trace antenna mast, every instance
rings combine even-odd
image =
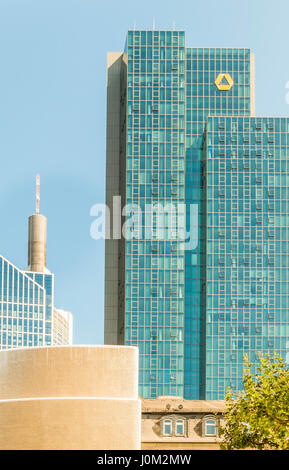
[[[36,176],[36,214],[39,214],[40,212],[40,176],[38,173]]]

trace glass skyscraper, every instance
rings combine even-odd
[[[137,345],[140,351],[140,395],[145,398],[177,395],[189,399],[223,399],[229,385],[235,390],[241,388],[244,352],[255,364],[259,352],[278,351],[284,356],[286,352],[288,321],[286,306],[286,266],[280,267],[277,262],[286,263],[286,214],[288,197],[286,193],[287,120],[254,118],[254,58],[249,49],[185,48],[185,33],[181,31],[129,31],[124,53],[112,53],[108,55],[107,134],[107,204],[111,212],[111,233],[106,245],[105,343]],[[123,221],[133,216],[122,234],[116,214],[120,195]],[[170,222],[175,214],[178,237],[170,237]],[[158,206],[165,207],[165,211],[150,209]]]
[[[289,118],[208,117],[205,149],[206,199],[206,398],[211,399],[222,399],[227,385],[237,390],[242,387],[243,355],[247,354],[253,365],[258,359],[259,353],[271,353],[275,351],[285,358],[289,334],[289,187]]]
[[[190,229],[189,209],[191,204],[197,204],[199,209],[198,226],[198,247],[192,252],[187,250],[185,256],[186,263],[185,270],[185,367],[184,397],[197,399],[206,396],[205,372],[206,368],[206,235],[206,209],[205,160],[203,156],[204,138],[206,122],[209,115],[249,115],[254,112],[254,79],[253,75],[254,57],[248,49],[204,49],[188,48],[186,52],[186,191],[187,217],[187,229]],[[230,90],[219,90],[215,83],[218,77],[226,73],[231,77],[234,84]],[[226,78],[221,79],[226,83]]]
[[[49,346],[56,344],[72,344],[72,315],[68,312],[54,308],[54,274],[49,271],[46,266],[46,240],[47,222],[45,217],[37,212],[29,218],[28,265],[26,270],[19,269],[0,254],[0,349]]]
[[[51,325],[52,319],[49,314],[46,318],[47,298],[46,291],[42,284],[33,280],[27,274],[20,270],[2,256],[0,254],[0,349],[9,349],[15,347],[51,345]]]

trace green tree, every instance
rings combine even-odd
[[[281,357],[275,353],[271,358],[269,354],[261,357],[254,375],[252,371],[252,364],[250,364],[247,356],[245,356],[245,366],[243,382],[244,390],[235,394],[229,389],[226,399],[227,405],[227,409],[224,418],[224,425],[220,429],[220,434],[223,438],[223,442],[221,447],[223,450],[250,449],[265,450],[263,449],[289,450],[289,371],[288,367]]]

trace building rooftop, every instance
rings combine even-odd
[[[191,400],[186,400],[182,398],[175,397],[162,397],[155,399],[142,399],[142,412],[152,412],[165,413],[169,412],[182,413],[189,413],[194,412],[207,413],[224,412],[226,408],[226,402],[224,401]]]

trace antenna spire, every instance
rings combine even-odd
[[[39,214],[40,212],[40,176],[38,173],[36,176],[36,214]]]

